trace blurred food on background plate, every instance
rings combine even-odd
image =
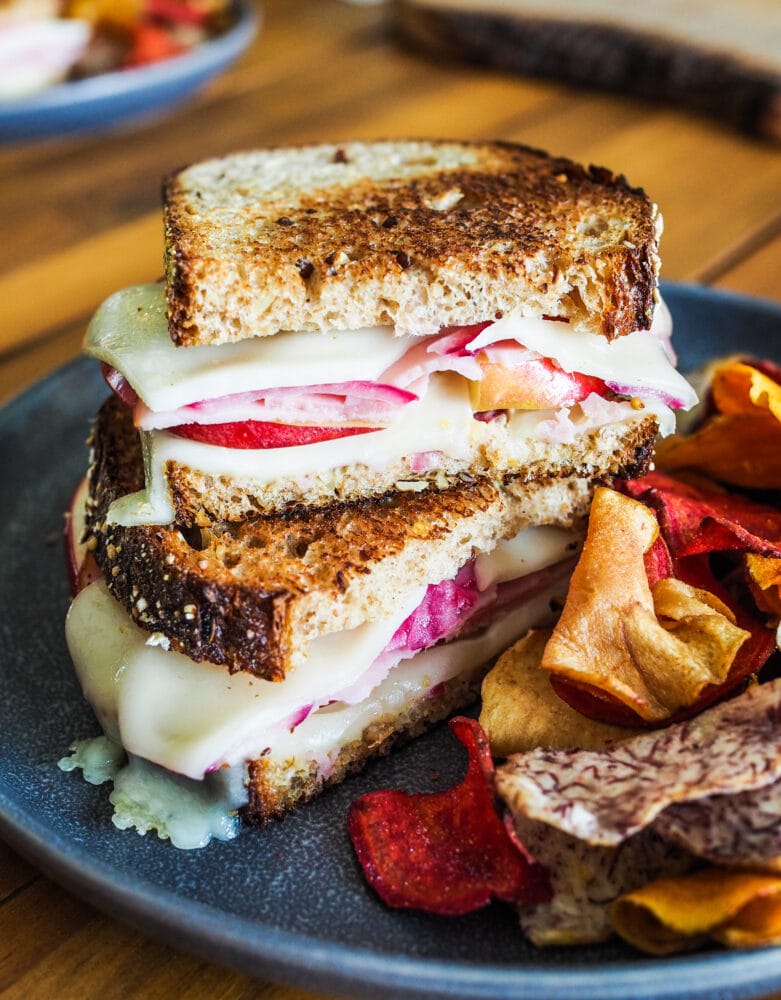
[[[58,83],[151,64],[181,54],[226,31],[233,21],[231,0],[10,0],[0,1],[0,102],[21,99]]]

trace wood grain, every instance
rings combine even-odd
[[[433,62],[398,47],[387,28],[385,9],[330,0],[266,0],[264,29],[242,62],[173,117],[139,130],[0,150],[0,402],[76,355],[90,314],[103,297],[120,287],[161,274],[160,177],[183,163],[249,146],[366,137],[439,136],[512,139],[624,171],[633,183],[642,184],[662,208],[666,223],[663,277],[700,281],[781,301],[781,155],[771,147],[675,109],[454,63]],[[175,951],[98,913],[42,876],[7,847],[0,847],[0,997],[259,998],[266,1000],[303,1000],[311,994],[263,983]]]

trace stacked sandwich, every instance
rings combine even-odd
[[[595,482],[645,471],[657,432],[672,429],[672,408],[691,406],[695,397],[671,362],[669,317],[656,292],[660,219],[645,194],[612,174],[508,143],[388,142],[271,150],[197,164],[165,182],[166,283],[121,291],[100,307],[88,331],[87,351],[100,360],[114,394],[98,413],[86,500],[86,547],[100,571],[75,599],[68,618],[68,641],[83,688],[107,733],[134,755],[190,779],[231,774],[232,800],[255,823],[272,818],[472,700],[490,660],[533,625],[545,620],[564,589]]]

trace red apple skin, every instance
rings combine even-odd
[[[83,513],[87,489],[87,480],[85,476],[75,489],[65,513],[63,532],[64,550],[67,575],[72,599],[89,584],[101,578],[102,574],[92,554],[80,540],[84,525]]]
[[[592,394],[605,395],[607,388],[601,379],[576,373],[565,372],[549,359],[532,358],[513,365],[504,365],[489,361],[484,352],[476,357],[483,373],[482,381],[470,383],[470,393],[473,409],[478,411],[508,409],[535,410],[556,408],[577,403]]]
[[[205,425],[193,424],[180,425],[167,429],[170,433],[199,442],[234,449],[267,449],[299,446],[377,431],[381,427],[349,426],[344,427],[332,426],[320,427],[314,426],[281,424],[270,422],[249,420],[245,421]]]
[[[79,482],[72,495],[64,516],[63,538],[66,567],[71,596],[75,596],[78,592],[78,579],[84,553],[77,537],[81,530],[81,525],[73,522],[79,518],[74,516],[75,512],[82,507],[87,486],[86,477]]]

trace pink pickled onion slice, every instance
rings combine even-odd
[[[628,384],[606,381],[607,387],[617,394],[633,397],[637,396],[648,399],[655,399],[674,409],[681,409],[687,405],[687,401],[656,388],[645,386],[640,382]]]
[[[196,423],[200,424],[237,423],[243,420],[262,420],[287,424],[332,425],[353,421],[376,425],[388,425],[405,406],[419,398],[414,392],[391,385],[364,381],[350,382],[296,387],[281,387],[234,394],[193,403],[168,411],[152,411],[140,400],[134,412],[135,425],[144,430],[161,429],[182,424]]]
[[[476,337],[491,324],[486,322],[472,326],[447,328],[434,338],[428,346],[428,352],[438,355],[442,355],[463,352],[469,354],[476,353],[466,349],[468,343]]]
[[[435,585],[429,585],[421,603],[399,627],[386,648],[386,652],[402,648],[414,651],[427,648],[456,629],[463,619],[471,612],[478,600],[479,595],[474,583],[462,585],[454,580],[447,580]]]
[[[425,338],[411,348],[397,361],[382,373],[380,379],[384,382],[403,387],[409,387],[421,379],[437,372],[453,371],[471,380],[479,380],[482,375],[480,367],[473,355],[461,349],[458,344],[469,340],[469,336],[452,339],[450,346],[443,346],[443,338],[439,336]]]

